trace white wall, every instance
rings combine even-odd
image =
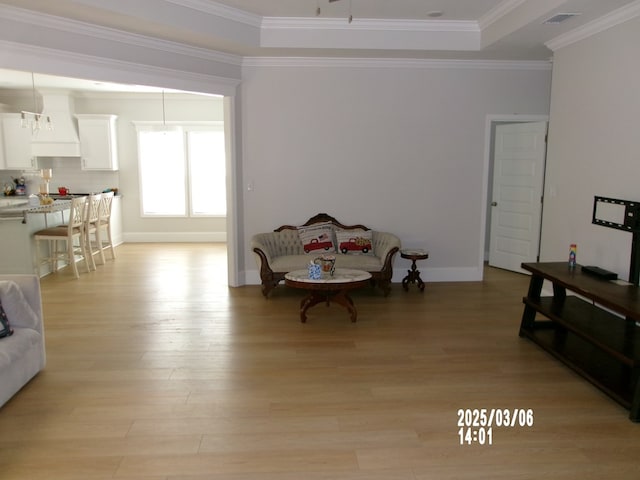
[[[638,120],[640,116],[640,57],[638,49],[640,42],[640,18],[636,18],[555,52],[551,104],[545,197],[541,250],[541,260],[546,261],[565,261],[568,257],[570,243],[578,243],[578,263],[597,265],[617,273],[621,278],[628,279],[631,234],[591,224],[594,195],[640,201],[640,132]]]
[[[486,116],[492,114],[548,114],[550,69],[507,67],[474,62],[394,63],[392,68],[383,62],[355,66],[331,64],[312,66],[273,66],[258,64],[246,66],[243,71],[242,94],[244,245],[248,253],[251,235],[285,224],[300,224],[316,213],[326,212],[344,223],[362,223],[374,229],[397,233],[405,247],[422,247],[430,250],[430,258],[421,268],[425,278],[432,280],[476,280],[481,278],[484,242],[482,218],[485,207],[486,185],[484,158]],[[244,265],[247,281],[257,281],[258,275],[253,257],[248,254]],[[395,262],[396,276],[399,280],[406,274],[407,262],[399,258]]]
[[[371,227],[397,233],[405,246],[429,248],[431,257],[422,269],[426,280],[468,280],[482,278],[483,237],[486,193],[485,123],[487,115],[514,114],[548,114],[550,70],[525,64],[432,61],[315,59],[278,60],[279,67],[269,65],[269,59],[243,59],[242,83],[237,87],[240,76],[234,59],[216,56],[204,59],[178,51],[158,56],[155,51],[131,57],[128,40],[111,44],[109,39],[82,37],[82,46],[72,32],[50,31],[46,42],[36,35],[25,39],[21,22],[4,22],[0,37],[4,49],[0,66],[22,70],[230,95],[236,137],[233,144],[237,211],[230,221],[237,236],[230,270],[238,271],[238,283],[258,281],[257,270],[249,248],[251,235],[287,223],[300,223],[322,210],[347,223],[363,223]],[[396,280],[403,277],[409,264],[400,258],[396,262]],[[55,44],[64,46],[52,50],[50,38],[67,38]],[[122,183],[124,196],[134,191]],[[245,188],[250,181],[255,187],[250,193]]]

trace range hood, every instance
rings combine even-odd
[[[73,114],[74,109],[73,100],[67,93],[42,93],[42,102],[43,106],[42,115],[50,117],[53,125],[53,130],[42,129],[34,133],[31,143],[31,150],[33,156],[40,157],[80,157],[81,153],[77,122]]]

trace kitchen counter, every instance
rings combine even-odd
[[[33,274],[35,270],[36,243],[33,238],[34,232],[52,226],[58,225],[68,221],[72,195],[68,195],[60,199],[55,199],[53,204],[30,207],[26,196],[21,200],[11,196],[9,201],[1,197],[0,210],[0,238],[2,238],[2,248],[0,248],[0,274]],[[112,235],[115,245],[122,243],[122,237],[120,196],[115,196],[112,208]],[[51,273],[51,268],[47,265],[41,265],[37,273],[41,276]],[[48,247],[45,245],[41,245],[43,249]],[[85,196],[76,193],[75,196]]]
[[[0,207],[0,220],[4,220],[21,218],[25,224],[27,214],[45,214],[63,211],[69,209],[71,204],[71,200],[55,200],[53,204],[34,206],[30,206],[28,202],[23,203],[19,203],[12,205]]]
[[[56,201],[52,204],[30,207],[28,202],[18,203],[0,208],[0,235],[2,239],[2,249],[0,249],[0,273],[7,274],[31,274],[35,272],[40,276],[51,272],[50,265],[44,265],[36,272],[35,264],[36,243],[33,238],[34,232],[55,225],[63,223],[69,216],[64,214],[70,209],[71,200]]]
[[[13,206],[28,203],[28,197],[24,196],[5,196],[0,198],[0,208],[9,206]]]
[[[0,219],[10,218],[17,217],[23,217],[25,209],[29,208],[28,199],[27,197],[15,197],[10,197],[0,198]]]

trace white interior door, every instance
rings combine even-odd
[[[535,122],[497,125],[494,146],[494,168],[492,196],[489,265],[518,272],[524,272],[520,267],[520,263],[537,261],[539,251],[546,142],[547,122]]]

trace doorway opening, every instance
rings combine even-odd
[[[482,212],[483,218],[482,246],[480,272],[486,262],[490,265],[521,273],[520,264],[524,261],[536,261],[538,255],[542,212],[542,195],[544,183],[544,165],[546,157],[546,131],[548,115],[489,115],[486,119],[484,185],[485,193]],[[496,166],[496,154],[500,157]]]
[[[169,88],[181,95],[194,97],[198,95],[221,97],[222,101],[221,111],[216,110],[216,119],[224,133],[225,166],[224,193],[227,206],[226,216],[199,215],[203,217],[210,216],[221,223],[221,227],[194,229],[190,232],[195,241],[218,242],[226,243],[228,286],[238,286],[243,280],[239,278],[239,257],[243,254],[236,249],[238,221],[235,201],[237,194],[235,185],[236,173],[235,161],[237,144],[234,137],[236,117],[235,86],[205,81],[206,76],[196,82],[190,77],[168,79],[169,86],[163,86],[164,79],[154,75],[152,79],[139,70],[127,71],[120,65],[113,65],[113,77],[120,79],[120,83],[113,83],[113,79],[106,81],[92,71],[90,66],[81,61],[73,72],[80,77],[65,77],[53,74],[38,73],[37,84],[40,88],[52,88],[64,81],[74,86],[74,92],[88,91],[74,100],[76,113],[93,101],[87,108],[108,109],[113,99],[105,94],[115,89],[114,97],[118,94],[129,95],[132,101],[139,93],[141,102],[145,94],[155,94]],[[132,168],[133,162],[121,162],[119,172],[80,172],[80,159],[65,162],[59,173],[66,173],[75,184],[87,177],[98,186],[91,185],[80,191],[98,191],[105,186],[118,186],[126,176],[127,188],[121,188],[127,214],[138,213],[139,196],[140,190],[137,185],[138,173]],[[185,238],[178,231],[174,237],[154,224],[149,228],[135,228],[123,232],[124,241],[147,242],[143,237],[148,234],[160,233],[169,241],[181,241]],[[136,118],[156,118],[156,111],[145,107],[134,109],[135,102],[130,101],[120,115],[119,124],[130,126]],[[17,70],[3,70],[3,82],[20,85],[23,77],[31,83],[31,73]],[[127,133],[118,136],[128,159],[136,158],[131,135]],[[167,197],[171,198],[170,186],[162,182],[163,188],[167,189]],[[18,94],[12,97],[16,104],[24,101]],[[195,218],[201,210],[193,208],[190,217]],[[42,73],[47,70],[47,61],[38,67]],[[154,220],[145,219],[146,227]],[[203,118],[202,112],[193,118]],[[164,123],[164,105],[163,101],[163,119]],[[86,70],[86,76],[81,73]]]

